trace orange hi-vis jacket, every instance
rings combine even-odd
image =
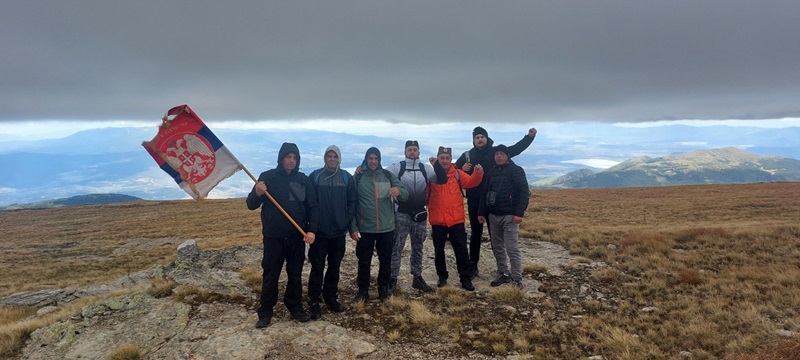
[[[438,184],[435,182],[431,182],[429,188],[428,211],[430,224],[450,227],[457,224],[465,223],[464,200],[461,189],[468,189],[476,187],[480,184],[484,174],[476,172],[470,175],[451,164],[447,172],[447,182],[444,184]]]

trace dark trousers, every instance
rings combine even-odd
[[[471,232],[469,240],[469,261],[471,266],[477,266],[480,256],[480,248],[484,225],[479,222],[478,219],[479,198],[468,198],[467,201]]]
[[[435,252],[435,265],[438,276],[447,278],[448,274],[445,256],[445,245],[449,237],[456,259],[456,265],[460,280],[462,283],[471,279],[469,273],[470,265],[469,256],[467,250],[465,225],[462,223],[448,227],[440,225],[432,225],[431,229]]]
[[[345,253],[345,235],[335,237],[318,236],[310,247],[308,255],[311,264],[311,268],[308,281],[308,295],[310,303],[319,303],[321,295],[325,302],[337,301],[338,286],[340,275],[340,266]],[[325,271],[326,258],[328,266],[327,271]]]
[[[368,289],[370,284],[370,270],[373,253],[376,248],[379,260],[379,269],[377,282],[379,287],[388,286],[391,272],[391,258],[394,240],[394,231],[384,233],[360,233],[361,238],[356,245],[356,253],[358,260],[357,282],[359,289]]]
[[[299,234],[287,237],[268,237],[263,239],[262,276],[262,288],[260,300],[260,306],[257,310],[259,317],[269,316],[273,315],[273,308],[278,298],[278,284],[281,271],[285,261],[287,276],[287,283],[284,295],[284,304],[291,313],[302,307],[302,269],[305,258],[305,245],[302,236]]]

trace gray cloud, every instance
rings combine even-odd
[[[205,119],[261,120],[323,118],[376,118],[416,122],[445,121],[642,121],[672,119],[758,119],[800,116],[800,20],[800,1],[778,1],[424,1],[141,1],[125,2],[52,0],[5,3],[0,19],[0,120],[59,119],[101,120],[157,118],[172,106],[187,102]]]

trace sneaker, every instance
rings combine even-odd
[[[392,296],[394,293],[396,289],[397,285],[397,280],[396,278],[392,278],[389,283],[388,288],[389,295]]]
[[[490,285],[494,287],[511,282],[511,278],[510,276],[503,273],[499,273],[496,278],[490,282]]]
[[[259,317],[259,318],[255,325],[256,328],[259,329],[267,327],[271,322],[271,316],[265,316],[263,317]]]
[[[512,280],[511,283],[512,286],[519,289],[523,289],[523,286],[521,281],[519,280]]]
[[[365,302],[369,301],[369,293],[368,289],[365,289],[359,288],[358,292],[354,298],[354,302]]]
[[[343,305],[336,300],[332,300],[330,301],[326,301],[326,305],[329,311],[336,313],[340,313],[344,311]]]
[[[467,290],[468,291],[474,291],[475,289],[470,279],[465,281],[462,281],[461,285],[463,289]]]
[[[441,288],[447,285],[447,276],[439,276],[437,284],[437,287]]]
[[[433,291],[433,290],[425,281],[422,277],[423,276],[418,276],[413,278],[412,287],[413,288],[417,289],[423,292],[429,292]]]
[[[379,286],[378,289],[379,296],[379,300],[382,302],[386,300],[389,297],[388,286]]]
[[[321,310],[319,302],[309,303],[309,309],[310,319],[315,320],[317,320],[321,318]]]
[[[301,309],[292,312],[291,317],[292,319],[297,321],[300,322],[306,322],[310,320],[311,318],[310,316],[304,309],[300,308]]]

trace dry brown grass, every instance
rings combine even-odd
[[[107,357],[107,360],[138,360],[143,358],[144,351],[138,346],[133,344],[126,344],[116,348],[111,351]]]
[[[490,292],[492,296],[492,299],[498,303],[503,304],[515,305],[521,303],[525,296],[524,290],[513,287],[509,285],[501,286],[491,289]]]
[[[39,317],[30,317],[15,322],[0,324],[0,358],[5,357],[10,357],[20,350],[25,342],[33,331],[57,322],[65,320],[79,313],[83,307],[111,297],[118,296],[133,292],[142,290],[139,286],[117,291],[102,296],[84,297],[60,307],[55,311]]]
[[[412,301],[397,295],[382,305],[355,303],[340,320],[346,327],[378,329],[396,342],[456,341],[465,352],[453,356],[466,356],[471,352],[504,357],[513,352],[535,359],[581,358],[602,354],[606,359],[647,358],[677,358],[680,351],[691,351],[693,358],[796,359],[800,318],[800,183],[772,183],[762,184],[532,191],[531,206],[521,227],[521,236],[564,245],[576,259],[566,266],[566,276],[545,275],[541,280],[544,297],[514,300],[515,314],[499,309],[496,295],[484,298],[452,288]],[[105,206],[0,212],[0,227],[5,231],[0,243],[0,296],[20,291],[79,286],[112,280],[128,273],[172,260],[178,243],[193,238],[205,249],[260,242],[260,222],[257,212],[247,211],[242,198],[229,200],[144,202]],[[11,327],[22,328],[21,337],[47,321],[36,324],[24,320],[29,314],[8,311],[0,328],[0,342],[12,336]],[[560,299],[563,293],[576,293],[583,283],[590,283],[593,292],[605,293],[605,299]],[[213,297],[198,290],[176,288],[174,297],[188,301],[214,301]],[[252,287],[260,286],[260,271],[255,267],[239,274]],[[375,320],[367,322],[351,313],[369,313]],[[796,332],[787,340],[776,332],[781,329]],[[355,290],[345,283],[342,296],[352,296]],[[585,265],[601,261],[609,266],[589,269]],[[466,335],[472,329],[480,330],[481,335]],[[527,268],[526,275],[542,270]],[[649,306],[658,310],[641,311]]]
[[[540,274],[548,274],[548,269],[546,265],[534,262],[529,262],[524,264],[522,269],[524,274],[529,274],[533,276]]]

